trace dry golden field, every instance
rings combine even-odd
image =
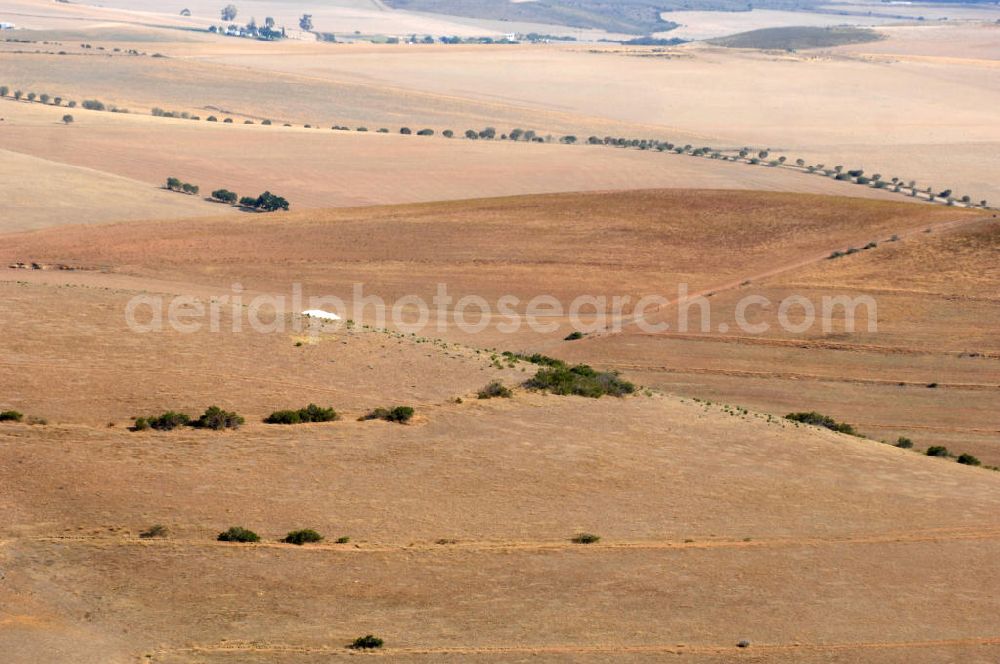
[[[663,191],[538,197],[169,222],[73,226],[5,236],[1,259],[79,268],[3,271],[1,409],[15,408],[48,424],[0,424],[4,495],[1,642],[14,661],[292,662],[349,657],[348,642],[370,631],[384,638],[390,661],[658,661],[678,653],[702,662],[989,662],[997,657],[995,578],[997,473],[919,454],[930,441],[995,462],[996,343],[921,340],[959,315],[981,323],[996,319],[988,297],[969,310],[953,303],[995,286],[995,267],[982,261],[996,241],[996,224],[975,211],[899,203],[747,192]],[[428,290],[437,278],[487,296],[552,290],[564,298],[593,287],[640,293],[687,278],[701,290],[753,273],[762,292],[904,282],[915,292],[933,291],[936,323],[889,321],[888,339],[655,338],[626,331],[576,342],[552,342],[559,337],[442,334],[444,342],[354,326],[318,334],[232,332],[227,313],[218,332],[135,334],[124,325],[125,303],[136,294],[190,295],[207,302],[241,279],[248,294],[282,293],[299,278],[310,292],[338,292],[355,278],[386,297]],[[485,345],[546,352],[616,368],[653,389],[621,400],[538,395],[518,389],[511,400],[479,401],[474,392],[493,378],[516,387],[536,369],[527,363],[495,364]],[[238,432],[129,432],[130,418],[171,408],[195,414],[211,403],[237,410],[249,420]],[[784,411],[816,408],[853,423],[873,438],[910,434],[920,449],[912,451],[784,421]],[[344,416],[341,422],[285,427],[258,423],[268,412],[309,402],[334,405]],[[353,421],[375,405],[415,405],[418,415],[410,425]],[[828,249],[893,233],[900,241],[836,261],[822,259]],[[231,525],[249,526],[264,536],[264,544],[217,544],[215,534]],[[317,528],[327,542],[300,548],[275,541],[299,526]],[[170,531],[163,540],[137,537],[156,522]],[[602,535],[597,545],[568,542],[583,530]],[[971,283],[949,289],[950,275],[970,275]],[[960,357],[955,348],[977,349],[979,358]],[[932,390],[918,384],[931,375],[941,384]]]
[[[1000,420],[1000,227],[995,211],[929,203],[804,172],[676,154],[557,143],[562,134],[657,138],[855,167],[1000,201],[997,27],[981,20],[993,10],[954,10],[961,21],[882,27],[886,40],[844,48],[777,53],[688,45],[664,50],[586,43],[486,47],[323,44],[302,35],[273,44],[196,32],[219,8],[197,0],[188,19],[174,5],[114,0],[108,5],[0,0],[0,18],[30,29],[0,33],[27,41],[0,41],[0,86],[129,108],[127,115],[0,99],[0,411],[23,412],[22,422],[0,421],[0,663],[304,664],[370,657],[396,662],[600,662],[984,664],[1000,661]],[[536,28],[387,10],[378,0],[292,4],[255,1],[240,5],[240,20],[314,12],[318,30],[466,34]],[[527,321],[529,299],[625,296],[619,317],[600,325],[604,302],[580,317],[594,329],[575,341],[566,311],[542,317],[553,329],[470,330],[455,323],[459,297],[516,298],[509,321]],[[525,387],[539,367],[501,352],[535,352],[620,373],[638,389],[624,398],[556,396]],[[238,430],[132,431],[134,419],[173,410],[196,416],[212,404],[246,418]],[[851,330],[842,312],[820,310],[813,325],[791,332],[779,304],[794,296],[816,304],[834,295],[874,302]],[[383,323],[376,303],[359,308],[355,285],[390,304],[410,295],[430,302],[442,284],[453,298],[440,324],[413,331],[414,301]],[[292,211],[260,215],[204,199],[222,186],[244,195],[270,190],[290,199]],[[543,144],[445,139],[442,130],[531,128],[558,140]],[[311,403],[336,408],[339,421],[286,426],[263,423],[269,413]],[[349,322],[307,323],[298,315],[311,295],[341,298]],[[792,411],[817,411],[857,428],[858,437],[784,419]],[[741,15],[687,12],[686,31],[716,33]],[[182,326],[139,332],[127,322],[136,301],[140,328],[173,303]],[[408,424],[358,419],[375,407],[413,406]],[[263,541],[248,545],[216,541],[230,525],[254,529]],[[300,527],[317,529],[324,541],[299,547],[279,541]],[[365,654],[346,647],[365,633],[385,638],[385,648]],[[735,318],[748,295],[757,298],[748,318],[768,329],[748,333]],[[163,190],[169,175],[201,186],[197,197]],[[478,399],[477,392],[493,380],[512,388],[512,398]],[[200,115],[201,121],[152,117],[153,106]],[[432,137],[399,135],[401,126],[436,129]],[[961,452],[980,458],[983,468],[955,463]],[[218,310],[217,328],[190,313]],[[948,446],[950,459],[926,456],[931,445]],[[277,314],[257,301],[292,300]],[[664,300],[640,311],[637,301],[653,294]],[[789,12],[746,20],[789,22]],[[158,523],[163,537],[139,536]],[[697,325],[702,301],[711,319]]]

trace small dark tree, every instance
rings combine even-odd
[[[930,446],[926,452],[927,456],[941,457],[945,457],[949,456],[949,452],[947,448],[943,446]]]
[[[5,97],[8,95],[9,91],[9,87],[5,85],[0,85],[0,97]]]
[[[47,93],[42,93],[39,97],[40,102],[44,104],[48,104],[51,98]]]
[[[211,197],[215,200],[225,203],[232,204],[236,203],[238,198],[236,193],[225,189],[212,191]]]
[[[289,210],[289,204],[287,200],[282,197],[272,194],[268,191],[264,191],[255,201],[255,207],[268,212],[273,212],[279,210]]]
[[[74,122],[74,118],[71,114],[66,114],[62,116],[62,120],[66,125],[70,124]]]
[[[600,541],[601,537],[595,534],[589,533],[579,533],[571,539],[572,542],[578,544],[591,544]]]
[[[299,27],[304,31],[311,31],[313,28],[312,15],[308,14],[303,14],[299,21]]]
[[[400,134],[407,135],[408,135],[412,134],[412,130],[410,128],[406,127],[402,127],[400,130]]]
[[[166,188],[175,191],[179,190],[183,184],[181,180],[175,177],[168,177],[166,183]]]
[[[349,648],[357,650],[378,649],[383,647],[384,643],[383,639],[370,634],[358,638],[353,641]]]
[[[957,462],[964,465],[979,466],[981,465],[981,461],[976,457],[967,453],[963,453],[957,458]]]
[[[236,18],[238,11],[235,5],[229,4],[223,8],[220,13],[223,21],[232,21]]]

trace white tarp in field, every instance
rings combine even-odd
[[[314,318],[324,320],[337,321],[342,320],[340,316],[334,313],[318,309],[309,310],[303,311],[301,315],[305,317]]]

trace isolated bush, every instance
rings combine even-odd
[[[328,422],[336,420],[340,418],[333,408],[324,408],[310,403],[307,407],[296,410],[289,410],[275,411],[264,420],[265,423],[272,424],[294,424],[316,422]]]
[[[70,124],[74,122],[74,118],[73,115],[68,114],[64,114],[66,115],[63,115],[62,120],[66,125]]]
[[[435,134],[434,130],[430,129],[422,129],[417,132],[418,137],[419,136],[431,136]]]
[[[541,390],[560,395],[573,395],[596,398],[606,395],[621,397],[635,392],[635,385],[620,378],[616,372],[599,372],[587,365],[577,365],[570,367],[563,364],[540,370],[524,384],[530,389]]]
[[[158,431],[170,431],[179,427],[190,424],[190,417],[185,414],[172,411],[168,411],[158,416],[153,416],[145,418],[145,422],[148,427]],[[142,430],[139,428],[140,422],[143,418],[136,419],[136,426],[137,430]]]
[[[412,130],[408,127],[404,127],[400,129],[400,134],[407,135],[408,135],[412,134]]]
[[[0,97],[5,97],[8,95],[9,91],[9,87],[4,85],[0,86]]]
[[[223,121],[223,123],[225,123],[229,124],[233,123],[233,119],[231,118],[225,118]]]
[[[106,106],[98,100],[92,100],[84,100],[81,104],[84,109],[91,110],[102,111],[106,110]]]
[[[512,397],[512,391],[498,380],[491,382],[478,391],[478,399],[503,398],[508,398]]]
[[[913,449],[913,441],[906,437],[899,437],[895,445],[896,447],[904,449]]]
[[[841,433],[858,436],[860,435],[854,429],[852,425],[845,423],[838,423],[832,418],[813,411],[811,412],[805,412],[791,413],[785,416],[785,419],[806,424],[823,427]]]
[[[408,422],[414,415],[414,408],[407,406],[397,406],[391,409],[381,408],[375,409],[360,418],[363,421],[380,419],[391,422],[402,423]]]
[[[289,532],[282,540],[282,542],[291,544],[300,545],[319,542],[325,539],[319,533],[311,529],[303,529]]]
[[[159,524],[155,524],[148,529],[140,533],[139,537],[144,539],[155,538],[165,538],[168,534],[168,530],[166,526]]]
[[[210,406],[198,419],[191,423],[192,427],[216,430],[221,430],[231,428],[237,428],[245,422],[245,419],[234,412],[225,411],[216,406]]]
[[[384,644],[384,640],[373,635],[368,634],[353,641],[349,648],[357,650],[374,649],[382,648]]]
[[[0,412],[0,422],[9,421],[14,421],[18,422],[22,421],[23,417],[23,413],[15,410],[9,410]]]
[[[290,425],[303,423],[299,411],[293,410],[282,410],[273,412],[267,417],[264,419],[264,423],[271,424],[277,424]]]
[[[982,465],[980,461],[977,457],[967,453],[963,453],[957,458],[957,462],[964,465],[978,466]]]
[[[206,118],[206,121],[211,122],[216,122],[218,121],[216,116],[212,115],[211,115]]]
[[[584,334],[579,331],[574,331],[568,335],[563,339],[566,341],[570,341],[579,340],[584,338]]]
[[[931,446],[927,449],[926,454],[927,456],[938,457],[945,457],[949,456],[949,450],[944,446]]]
[[[578,544],[591,544],[600,541],[601,537],[595,534],[589,533],[579,533],[571,539],[572,542]]]
[[[243,527],[233,526],[218,535],[217,541],[231,542],[252,543],[260,541],[260,537],[254,532]]]
[[[346,544],[350,542],[350,537],[346,536],[341,536],[335,540],[335,543],[340,544]]]
[[[261,124],[265,126],[269,126],[272,125],[272,121],[269,119],[264,119]]]
[[[444,130],[442,133],[443,136],[447,138],[452,138],[454,135],[454,131],[449,129],[450,130]]]

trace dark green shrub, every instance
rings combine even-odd
[[[957,458],[957,462],[964,465],[977,466],[981,466],[981,461],[976,457],[967,453],[963,453]]]
[[[7,421],[15,421],[20,422],[23,418],[23,413],[13,410],[6,411],[0,412],[0,422]]]
[[[255,543],[260,541],[260,537],[253,531],[240,527],[234,526],[223,532],[218,535],[217,540],[225,542]]]
[[[566,341],[570,341],[579,340],[584,338],[584,334],[579,331],[574,331],[568,335],[563,339]]]
[[[913,449],[913,441],[906,437],[899,437],[895,445],[896,447],[904,449]]]
[[[350,542],[350,537],[345,536],[341,536],[335,540],[335,543],[340,544],[346,544]]]
[[[140,533],[139,537],[144,539],[157,538],[163,538],[168,535],[168,531],[167,527],[160,524],[155,524],[148,529]]]
[[[850,424],[837,422],[832,418],[813,411],[807,412],[791,413],[785,416],[785,419],[806,424],[823,427],[838,432],[856,436],[860,436]]]
[[[269,424],[295,424],[315,422],[328,422],[336,420],[340,418],[333,408],[324,408],[314,404],[309,404],[308,406],[297,410],[289,410],[275,411],[263,421]]]
[[[524,385],[530,389],[546,391],[560,395],[573,395],[597,398],[606,395],[621,397],[635,392],[635,385],[620,378],[616,372],[599,372],[587,365],[577,365],[570,367],[563,364],[539,370],[534,377],[528,380]]]
[[[356,650],[375,649],[382,648],[384,644],[384,640],[373,635],[369,634],[362,637],[357,638],[348,647]]]
[[[160,431],[169,431],[182,426],[190,424],[190,417],[185,414],[171,411],[168,411],[158,416],[153,416],[146,418],[146,422],[150,428]],[[142,418],[140,418],[136,420],[137,426]]]
[[[478,399],[503,398],[511,398],[513,393],[509,388],[505,386],[499,381],[492,381],[478,392]]]
[[[398,406],[391,409],[381,408],[377,408],[360,418],[361,421],[378,419],[391,422],[404,423],[408,422],[414,416],[414,408],[406,406]]]
[[[304,422],[328,422],[338,420],[339,416],[333,408],[324,408],[312,403],[299,411],[301,418]]]
[[[264,423],[271,424],[293,425],[302,423],[302,420],[298,410],[283,410],[273,412],[266,418],[264,419]]]
[[[579,533],[571,539],[572,542],[578,544],[591,544],[600,541],[601,537],[595,534],[589,533]]]
[[[945,457],[949,456],[949,452],[947,448],[943,446],[932,446],[927,449],[926,454],[927,456],[940,457]]]
[[[291,544],[300,545],[319,542],[323,540],[323,536],[314,530],[310,529],[302,529],[300,530],[290,531],[282,541],[282,542]]]
[[[244,418],[233,412],[225,411],[216,406],[210,406],[198,419],[191,423],[192,427],[216,430],[221,430],[229,428],[237,428],[245,422]]]

